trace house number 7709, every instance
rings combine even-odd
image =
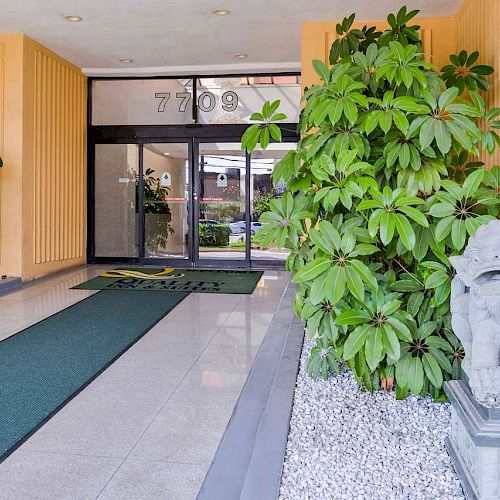
[[[217,101],[217,97],[212,92],[204,91],[198,96],[198,106],[201,111],[206,112],[210,112],[215,108]],[[232,91],[225,91],[220,97],[222,104],[222,109],[227,112],[232,112],[236,110],[238,106],[238,97],[236,93]],[[191,94],[188,92],[175,92],[175,98],[178,102],[178,112],[186,112],[188,104],[191,98]],[[165,111],[172,94],[169,92],[155,92],[155,98],[159,100],[157,112],[165,112]]]

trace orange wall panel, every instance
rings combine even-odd
[[[3,105],[0,115],[3,129],[10,132],[9,138],[4,134],[5,165],[0,174],[0,192],[10,193],[19,202],[13,203],[1,198],[0,227],[0,271],[4,274],[19,276],[28,280],[85,262],[86,246],[86,79],[80,70],[33,40],[23,35],[0,36],[0,45],[5,44],[5,57],[16,69],[16,73],[4,72],[4,81],[0,83],[0,98],[8,93],[17,96],[17,102],[11,106],[17,128],[7,118],[8,107]]]
[[[487,93],[483,93],[488,107],[500,107],[500,36],[498,32],[500,25],[500,0],[465,0],[457,17],[457,51],[465,48],[469,53],[477,49],[480,53],[480,59],[478,63],[490,65],[496,69],[493,77],[488,77],[491,87]],[[500,150],[497,150],[491,158],[487,153],[483,153],[480,159],[489,166],[500,165]]]
[[[0,274],[6,274],[12,276],[22,276],[22,255],[23,237],[22,233],[23,213],[22,187],[23,169],[23,35],[2,35],[0,40],[0,154],[4,161],[4,166],[0,170]]]

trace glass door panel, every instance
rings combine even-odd
[[[139,218],[137,199],[137,190],[139,174],[139,146],[135,144],[95,144],[94,181],[95,197],[94,216],[95,231],[94,236],[94,256],[99,257],[124,257],[133,258],[139,256]]]
[[[187,143],[156,143],[143,145],[144,201],[144,258],[150,258],[169,259],[174,258],[189,259],[189,203],[190,199],[189,148]]]
[[[258,221],[262,213],[269,210],[269,204],[272,199],[281,197],[285,189],[285,185],[282,181],[275,189],[272,182],[271,175],[276,165],[286,154],[290,150],[296,147],[296,143],[271,143],[266,150],[258,149],[252,152],[250,160],[250,196],[252,237],[251,244],[251,261],[284,261],[290,252],[289,250],[262,246],[258,237],[255,232],[264,224]]]
[[[246,152],[241,151],[239,143],[219,143],[199,143],[198,152],[198,172],[199,178],[198,201],[198,256],[200,260],[213,259],[220,261],[231,260],[247,261],[247,201],[246,196],[248,179],[246,174],[247,168]]]

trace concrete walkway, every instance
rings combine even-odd
[[[192,294],[179,305],[0,465],[0,498],[7,500],[41,499],[194,499],[197,494],[220,441],[257,352],[284,292],[289,278],[288,272],[266,271],[253,295]],[[113,266],[90,266],[84,269],[68,272],[0,297],[0,339],[86,297],[95,292],[69,289]]]

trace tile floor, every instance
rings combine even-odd
[[[288,272],[266,271],[253,295],[191,294],[130,349],[58,413],[0,465],[0,496],[1,500],[116,499],[148,499],[187,500],[195,498],[210,464],[255,357],[288,282]],[[52,277],[0,297],[0,340],[94,293],[94,291],[73,290],[69,288],[96,275],[110,266],[88,266]]]

